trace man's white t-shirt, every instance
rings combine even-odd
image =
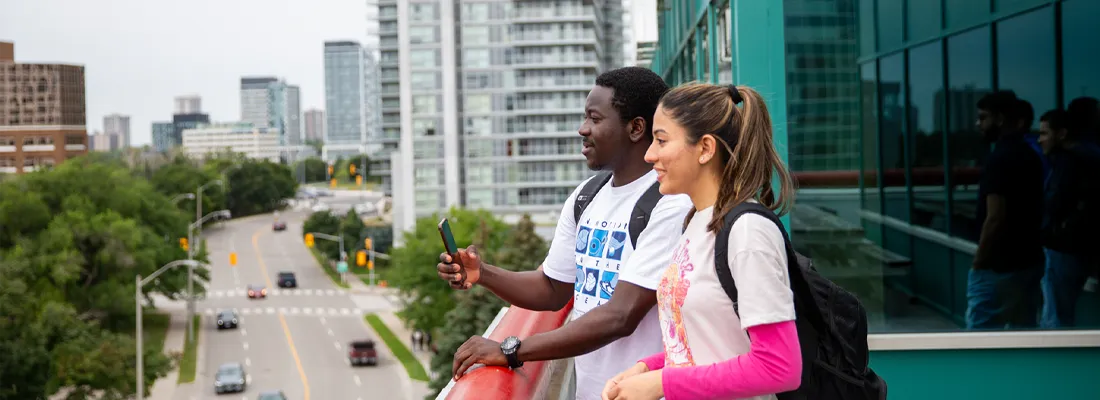
[[[656,173],[652,171],[625,186],[614,187],[609,181],[593,198],[577,223],[574,218],[574,203],[576,195],[587,182],[581,184],[565,202],[548,255],[543,264],[543,273],[555,280],[574,283],[574,308],[570,319],[575,320],[596,307],[609,301],[617,284],[621,280],[655,291],[664,270],[668,266],[687,214],[693,205],[686,195],[664,196],[657,203],[645,228],[638,237],[638,243],[631,243],[628,225],[635,203],[656,180]],[[576,400],[598,400],[607,381],[643,358],[663,351],[659,321],[655,306],[644,318],[631,336],[625,337],[597,350],[574,358],[577,385]]]
[[[737,311],[719,281],[714,259],[715,233],[706,230],[714,211],[712,207],[695,213],[680,239],[672,258],[670,267],[664,272],[657,292],[661,331],[664,336],[666,368],[709,365],[725,361],[750,352],[750,342],[746,331],[749,327],[795,320],[795,310],[789,278],[784,240],[778,227],[764,216],[748,213],[739,217],[732,227],[729,238],[727,262],[738,291]],[[775,395],[752,397],[752,400],[775,400]]]

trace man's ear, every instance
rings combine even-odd
[[[629,130],[630,128],[629,138],[632,143],[637,143],[643,140],[647,134],[647,124],[644,118],[640,117],[636,117],[629,122]]]

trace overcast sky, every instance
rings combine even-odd
[[[301,87],[301,109],[324,108],[323,41],[346,39],[362,41],[366,33],[367,0],[0,0],[0,41],[15,41],[16,62],[59,62],[85,65],[88,133],[103,129],[103,115],[118,113],[131,116],[131,135],[134,146],[151,143],[151,122],[171,120],[174,96],[193,93],[202,96],[202,106],[215,122],[239,120],[239,80],[241,76],[277,76]],[[655,0],[633,0],[635,38],[655,40]]]

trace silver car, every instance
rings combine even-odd
[[[215,376],[214,386],[217,394],[228,393],[237,393],[245,391],[247,387],[247,375],[243,367],[240,363],[227,363],[220,366]]]

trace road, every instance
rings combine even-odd
[[[282,390],[289,399],[319,400],[396,399],[411,398],[402,384],[405,372],[363,320],[364,313],[393,309],[392,305],[380,295],[354,294],[333,284],[317,264],[302,240],[302,223],[308,215],[305,211],[281,212],[280,219],[287,222],[287,231],[272,232],[273,216],[259,216],[230,221],[203,233],[210,249],[211,275],[206,298],[197,304],[197,310],[202,316],[198,372],[195,383],[179,387],[174,398],[180,400],[226,398],[254,399],[261,391]],[[249,377],[247,391],[239,395],[214,396],[214,374],[220,365],[228,362],[242,362]],[[377,367],[351,367],[346,361],[346,343],[365,338],[376,340],[381,361]],[[237,330],[216,330],[215,314],[226,308],[237,309],[241,324]],[[277,274],[283,271],[295,272],[300,287],[296,289],[280,289],[276,287]],[[266,299],[248,299],[245,292],[249,284],[264,284],[269,291]],[[231,251],[237,253],[237,266],[228,265]]]

